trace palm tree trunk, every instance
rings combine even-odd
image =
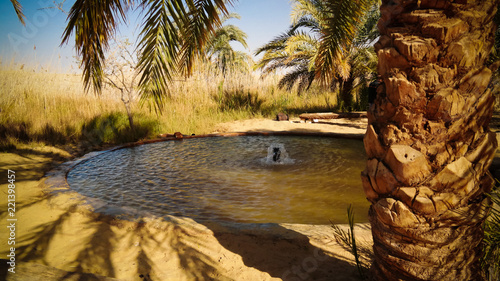
[[[478,280],[482,278],[478,262],[483,231],[482,227],[490,205],[485,193],[491,190],[493,182],[488,170],[497,146],[495,134],[488,130],[495,100],[488,86],[493,71],[484,64],[493,46],[495,26],[492,22],[499,1],[469,0],[383,0],[379,25],[381,36],[375,47],[379,58],[378,70],[384,81],[378,90],[379,94],[369,112],[369,124],[364,142],[369,160],[362,176],[365,193],[372,204],[369,213],[374,241],[374,259],[372,274],[376,280]]]
[[[340,93],[340,97],[342,101],[343,107],[343,111],[347,112],[351,112],[353,109],[353,97],[352,92],[354,79],[351,75],[347,80],[342,80],[341,84]]]

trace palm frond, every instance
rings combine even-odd
[[[263,75],[264,76],[273,72],[277,70],[282,69],[287,67],[288,54],[284,52],[278,53],[274,52],[276,53],[269,54],[271,53],[266,53],[266,55],[260,60],[255,64],[254,68],[255,70],[259,69],[262,71]]]
[[[220,24],[219,12],[224,15],[228,14],[226,5],[231,5],[232,0],[141,0],[139,6],[146,11],[137,49],[140,53],[138,68],[142,73],[140,85],[142,99],[152,99],[156,105],[155,109],[161,109],[161,104],[165,94],[168,93],[168,84],[174,74],[179,73],[186,75],[190,74],[196,58],[202,54],[208,38]],[[103,81],[103,67],[105,60],[105,54],[109,46],[108,42],[114,35],[119,22],[125,19],[127,10],[136,1],[128,0],[76,0],[68,17],[68,24],[64,32],[62,44],[67,43],[74,32],[77,52],[82,58],[83,78],[86,90],[92,89],[97,93],[101,92]]]
[[[272,40],[256,50],[253,55],[258,55],[262,53],[269,52],[275,52],[281,50],[283,50],[286,46],[286,41],[292,36],[296,33],[296,31],[292,31],[290,30],[286,32],[281,34],[274,38]]]
[[[207,48],[206,50],[209,55],[217,52],[217,48],[223,46],[230,46],[229,44],[232,42],[237,42],[241,44],[244,48],[248,48],[246,40],[247,36],[245,32],[244,32],[239,28],[233,25],[224,25],[215,31],[214,35],[212,36],[207,44]]]
[[[203,56],[203,50],[205,45],[215,30],[223,24],[219,16],[219,12],[224,15],[229,14],[225,4],[232,5],[232,0],[189,0],[191,1],[186,1],[189,12],[187,20],[180,30],[181,34],[183,34],[184,43],[180,51],[178,67],[183,75],[187,76],[192,73],[192,67],[195,60]]]
[[[357,47],[367,47],[373,43],[379,36],[377,24],[380,17],[380,12],[379,5],[375,4],[371,8],[365,16],[363,20],[363,25],[359,28],[358,33],[355,38],[353,44]]]
[[[176,12],[183,11],[183,7],[172,7],[167,1],[144,1],[141,5],[146,12],[138,46],[139,58],[138,65],[138,69],[142,74],[140,81],[141,102],[152,101],[155,109],[162,110],[164,96],[168,93],[168,82],[172,80],[172,76],[176,70],[179,48],[182,42],[178,30],[178,26],[182,24],[182,19]]]
[[[355,77],[372,76],[376,71],[378,62],[378,58],[375,52],[373,47],[368,47],[364,48],[357,48],[355,52],[351,56],[350,60],[351,62],[351,72]],[[372,78],[374,77],[369,77]]]
[[[374,0],[360,0],[356,1],[344,0],[329,0],[324,2],[324,24],[321,35],[317,59],[315,63],[318,78],[324,83],[330,83],[335,75],[334,71],[334,66],[342,60],[343,52],[347,52],[347,50],[351,45],[357,33],[358,26],[366,13],[374,4]]]
[[[101,92],[103,81],[103,67],[105,59],[105,52],[109,46],[109,41],[113,36],[120,20],[125,18],[125,13],[132,1],[118,0],[108,0],[104,1],[92,0],[76,0],[70,11],[68,18],[68,24],[63,34],[62,44],[67,43],[74,32],[75,38],[75,47],[78,55],[82,57],[83,77],[86,91],[92,88],[98,93]]]
[[[292,25],[296,25],[305,18],[310,18],[317,22],[322,20],[324,16],[323,12],[324,6],[325,1],[317,0],[294,0],[291,13]]]
[[[321,31],[321,27],[320,23],[317,19],[310,15],[305,15],[299,19],[292,25],[290,30],[292,31],[292,32],[300,29],[301,28],[306,28],[310,30],[310,31],[314,33],[318,33]]]
[[[240,43],[245,49],[249,49],[246,40],[247,34],[235,25],[230,24],[228,25],[223,25],[215,30],[211,35],[206,45],[207,45],[206,49],[207,59],[216,66],[215,71],[217,72],[221,71],[224,77],[227,71],[232,70],[243,72],[248,71],[250,66],[250,62],[247,57],[233,50],[231,43],[236,42]],[[240,18],[239,14],[233,13],[223,17],[223,22],[231,18]]]
[[[312,69],[314,66],[314,62],[316,57],[318,45],[319,43],[317,39],[313,37],[308,34],[300,32],[295,35],[290,37],[287,41],[285,51],[289,54],[289,60],[292,61],[298,58],[305,60],[307,60],[308,69]]]
[[[307,67],[302,66],[298,66],[293,70],[284,75],[280,80],[278,84],[278,88],[286,88],[289,92],[295,84],[298,84],[297,93],[300,95],[303,91],[308,89],[311,85],[314,79],[314,74],[315,74],[314,70],[310,72]]]
[[[16,13],[20,22],[24,25],[25,25],[25,20],[24,22],[25,16],[23,12],[23,9],[19,1],[15,0],[11,0],[11,2]]]
[[[222,16],[221,18],[221,22],[223,23],[230,19],[241,19],[241,17],[238,13],[232,12]]]

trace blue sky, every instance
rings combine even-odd
[[[54,9],[42,9],[53,5],[53,0],[47,0],[21,1],[26,17],[26,28],[19,22],[10,1],[6,0],[0,0],[0,9],[1,13],[0,22],[0,56],[3,64],[8,65],[12,62],[19,64],[25,64],[29,66],[39,66],[58,72],[70,71],[69,65],[74,64],[73,40],[67,45],[60,47],[61,37],[66,25],[66,15]],[[290,24],[290,17],[291,7],[290,0],[240,0],[234,4],[233,11],[241,15],[241,20],[232,20],[228,22],[235,25],[248,34],[247,42],[251,53],[256,49],[286,30]],[[131,13],[129,25],[121,27],[120,34],[125,37],[131,37],[137,24],[141,22],[141,18],[137,18],[139,13]],[[68,11],[74,1],[68,0],[65,4],[64,9]],[[233,45],[237,49],[242,50],[241,46]],[[135,34],[140,33],[136,30]]]

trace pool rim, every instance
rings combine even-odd
[[[86,162],[97,156],[122,149],[131,148],[143,145],[169,141],[181,141],[185,139],[224,137],[255,136],[288,136],[321,137],[346,139],[363,140],[365,134],[353,134],[326,132],[313,132],[267,131],[253,131],[251,132],[241,132],[219,133],[196,135],[183,135],[176,137],[172,134],[165,137],[128,143],[112,147],[107,149],[88,152],[82,156],[63,163],[50,171],[43,177],[43,193],[49,195],[57,195],[57,193],[70,193],[79,201],[78,206],[96,215],[118,219],[130,220],[134,215],[120,217],[116,215],[107,213],[99,208],[97,208],[91,203],[97,200],[84,195],[71,188],[68,182],[68,174],[78,165]],[[240,228],[245,225],[258,225],[281,224],[276,222],[262,223],[249,223],[228,221],[219,223],[229,226],[237,225]],[[185,218],[197,221],[189,216],[180,216],[168,215],[169,218],[163,217],[163,219],[171,221],[177,219],[181,219]],[[136,215],[142,213],[138,211]]]

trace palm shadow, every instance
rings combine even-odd
[[[69,272],[59,272],[53,280],[101,280],[101,275],[116,279],[119,265],[112,261],[112,256],[119,244],[135,248],[133,260],[137,268],[134,274],[136,279],[146,281],[162,279],[161,271],[165,271],[164,264],[154,257],[164,253],[168,257],[175,260],[187,280],[233,280],[227,273],[227,269],[221,263],[221,257],[213,255],[218,243],[227,250],[240,256],[245,266],[267,273],[272,277],[288,280],[359,280],[355,266],[347,262],[346,259],[312,245],[309,238],[305,235],[276,224],[228,226],[212,223],[199,224],[191,220],[187,224],[185,219],[162,221],[159,228],[152,222],[139,221],[135,223],[122,221],[110,216],[99,214],[90,214],[84,226],[90,233],[79,240],[80,248],[76,259],[68,261],[64,267],[74,268]],[[61,234],[75,212],[80,212],[76,204],[70,206],[66,211],[50,222],[39,225],[24,236],[18,238],[22,245],[15,250],[19,262],[43,264],[52,272],[61,271],[50,267],[50,245],[58,242],[56,236]],[[125,233],[119,234],[112,228],[129,228]],[[0,275],[7,276],[3,266]],[[99,265],[99,271],[95,272],[95,265]],[[214,238],[207,237],[207,233],[211,234]],[[140,236],[140,243],[136,242]]]
[[[246,266],[268,273],[271,277],[280,278],[285,281],[290,280],[362,280],[358,274],[356,266],[346,261],[346,258],[312,245],[309,237],[296,231],[284,227],[278,224],[272,223],[268,224],[225,224],[225,226],[210,224],[215,237],[222,246],[228,250],[241,256]]]
[[[27,266],[37,264],[54,273],[54,280],[101,280],[99,276],[117,277],[119,265],[113,261],[113,254],[119,245],[125,245],[136,250],[132,258],[137,269],[134,277],[144,281],[159,280],[160,272],[164,271],[164,263],[158,261],[157,254],[162,253],[174,257],[178,267],[183,269],[183,275],[189,280],[232,280],[221,263],[220,257],[213,255],[217,242],[225,249],[240,256],[245,266],[267,273],[271,276],[285,280],[358,280],[355,266],[331,252],[327,252],[311,244],[308,236],[276,224],[223,226],[205,222],[186,224],[173,219],[160,224],[161,228],[157,229],[149,222],[140,220],[135,222],[123,222],[117,218],[96,213],[86,213],[86,217],[81,226],[86,233],[77,239],[78,246],[75,260],[71,259],[61,266],[65,268],[72,268],[70,272],[62,271],[51,267],[51,246],[61,242],[60,235],[65,233],[72,222],[73,215],[82,213],[79,201],[65,205],[64,210],[45,222],[36,224],[28,231],[17,237],[19,244],[16,248],[16,260]],[[57,200],[57,194],[49,193],[42,196],[19,202],[20,209],[29,208],[37,204],[49,204],[51,199]],[[0,280],[7,280],[7,274],[3,266],[0,270]],[[50,186],[64,183],[55,181],[44,182]],[[6,212],[0,211],[0,219],[5,220]],[[116,228],[131,228],[125,232],[116,231]],[[212,231],[207,239],[207,228]],[[339,278],[339,271],[346,277]],[[157,235],[160,233],[170,233],[170,235]],[[99,270],[95,271],[95,265],[99,265]],[[32,280],[33,275],[24,280]],[[77,246],[68,244],[68,248]],[[140,236],[140,243],[135,242]],[[38,178],[34,175],[30,180]]]

